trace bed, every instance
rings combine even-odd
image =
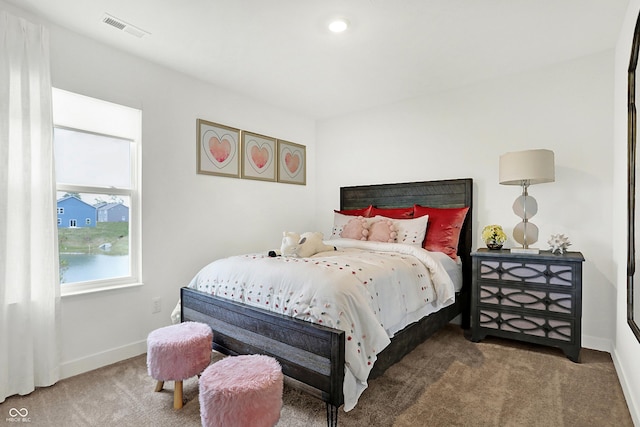
[[[213,349],[227,355],[250,354],[265,354],[276,358],[280,363],[288,383],[326,402],[328,425],[337,425],[338,408],[345,403],[345,344],[349,334],[343,330],[313,323],[213,295],[184,286],[181,290],[181,321],[196,321],[209,324],[214,332]],[[340,211],[351,210],[372,206],[382,209],[408,207],[416,205],[438,208],[468,208],[460,233],[457,251],[461,264],[461,286],[456,293],[454,302],[396,332],[388,345],[378,355],[369,374],[369,379],[379,376],[389,367],[446,324],[460,314],[461,328],[468,329],[470,303],[473,182],[470,178],[449,180],[345,187],[340,188]]]

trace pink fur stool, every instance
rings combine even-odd
[[[163,389],[164,381],[174,381],[174,409],[179,409],[183,407],[182,381],[199,374],[210,364],[211,358],[213,333],[208,325],[196,322],[185,322],[165,327],[153,331],[148,335],[147,344],[147,365],[149,375],[158,381],[155,391],[159,392]]]
[[[274,358],[263,355],[246,355],[242,356],[230,356],[209,366],[203,373],[199,381],[199,394],[200,410],[202,425],[206,427],[272,427],[278,422],[283,402],[283,376],[280,364]]]

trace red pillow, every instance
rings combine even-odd
[[[339,213],[344,215],[370,217],[370,212],[373,207],[371,205],[365,208],[346,210],[334,210],[334,212]]]
[[[457,256],[457,251],[460,233],[469,207],[459,208],[436,208],[414,205],[414,217],[420,217],[425,215],[429,215],[426,237],[423,247],[427,250],[432,251],[443,252],[455,260]]]
[[[413,217],[413,207],[401,208],[382,208],[372,207],[371,209],[370,216],[373,217],[379,215],[394,219],[409,219]]]

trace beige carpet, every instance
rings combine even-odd
[[[610,356],[606,353],[582,350],[582,364],[575,364],[554,349],[489,338],[477,344],[467,341],[458,327],[451,325],[442,330],[391,368],[381,377],[372,381],[355,409],[347,413],[339,410],[339,425],[347,427],[426,426],[633,426]],[[28,410],[29,424],[6,421],[6,426],[200,426],[197,378],[190,379],[184,383],[185,407],[179,411],[172,410],[172,383],[162,393],[153,392],[155,381],[147,376],[145,355],[61,381],[52,387],[39,389],[28,396],[13,396],[0,405],[0,426],[12,408]],[[326,426],[325,403],[285,386],[284,405],[278,427]]]

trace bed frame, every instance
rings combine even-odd
[[[274,357],[280,362],[288,384],[301,389],[326,402],[328,426],[337,426],[338,408],[344,403],[343,386],[345,363],[345,332],[223,299],[188,288],[181,288],[182,321],[196,321],[209,324],[214,332],[213,349],[227,355],[250,354],[264,354]],[[461,232],[458,251],[463,263],[463,286],[455,303],[408,326],[394,336],[390,345],[379,354],[369,378],[375,378],[461,313],[461,327],[468,330],[470,319],[472,224],[473,180],[469,179],[342,187],[340,191],[340,209],[354,209],[373,205],[377,207],[405,207],[417,204],[433,207],[470,207]]]

